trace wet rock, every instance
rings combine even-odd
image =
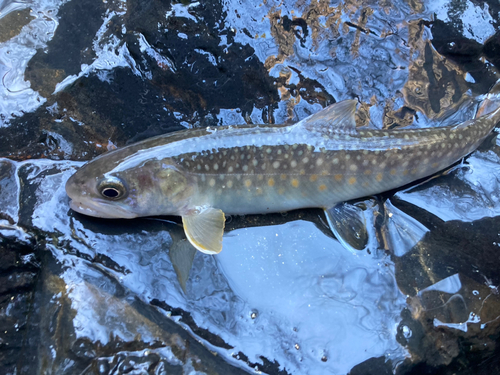
[[[30,9],[24,9],[12,12],[7,14],[6,16],[2,17],[2,21],[0,24],[0,44],[12,38],[20,33],[22,28],[30,22],[34,17],[30,13]]]
[[[36,361],[39,357],[38,347],[40,335],[39,328],[40,315],[34,300],[38,292],[37,287],[41,270],[40,257],[34,251],[33,246],[15,244],[0,240],[0,256],[2,260],[0,268],[1,277],[0,304],[0,371],[5,374],[14,373],[32,373],[33,367],[29,364]]]
[[[494,140],[467,160],[468,166],[406,191],[381,194],[397,208],[389,212],[371,206],[365,211],[373,215],[371,234],[380,234],[386,226],[399,224],[405,215],[430,230],[413,246],[392,254],[389,248],[349,253],[335,240],[319,210],[231,218],[226,229],[227,251],[217,258],[194,254],[190,271],[171,249],[186,240],[176,217],[107,222],[70,212],[63,185],[80,164],[112,148],[152,136],[185,128],[252,123],[284,123],[301,119],[335,101],[354,97],[361,101],[356,124],[388,128],[407,126],[434,126],[471,119],[475,110],[475,96],[486,93],[496,79],[499,5],[495,0],[460,2],[377,1],[371,2],[215,2],[91,2],[55,4],[31,3],[32,11],[9,8],[0,25],[1,56],[0,155],[23,162],[0,160],[0,312],[2,316],[0,357],[1,373],[65,372],[78,373],[145,372],[187,373],[193,371],[222,374],[256,370],[272,374],[297,373],[459,373],[498,372],[498,255],[498,150]]]

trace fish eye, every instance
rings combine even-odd
[[[125,196],[127,191],[124,182],[120,179],[116,177],[108,177],[99,182],[98,186],[98,190],[101,195],[105,198],[112,200],[117,200]]]

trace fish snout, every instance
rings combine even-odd
[[[107,201],[98,196],[97,189],[93,187],[76,173],[69,178],[65,186],[66,193],[70,199],[69,205],[72,210],[79,213],[90,216],[102,218],[136,218],[138,215],[125,207],[118,201]]]

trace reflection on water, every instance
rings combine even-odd
[[[142,220],[138,226],[132,223],[124,227],[103,222],[101,228],[87,218],[68,212],[67,200],[64,190],[64,182],[75,170],[74,163],[56,163],[40,162],[16,164],[17,173],[23,184],[31,186],[33,207],[23,207],[19,221],[31,220],[31,228],[54,234],[46,244],[62,267],[59,277],[73,313],[69,324],[73,327],[76,340],[85,339],[106,346],[113,340],[132,341],[139,335],[143,342],[155,342],[157,328],[148,326],[134,309],[126,305],[129,299],[155,300],[189,312],[198,326],[223,339],[224,346],[211,348],[230,361],[234,361],[233,355],[244,354],[249,362],[259,364],[261,356],[293,373],[304,371],[329,371],[346,373],[355,365],[371,357],[387,356],[396,364],[404,359],[405,351],[396,341],[395,333],[406,300],[397,287],[394,276],[394,265],[386,254],[349,253],[334,239],[325,235],[309,221],[293,221],[282,225],[237,229],[226,234],[224,251],[218,258],[197,254],[185,294],[180,287],[167,249],[172,247],[173,238],[182,233],[182,228],[163,222]]]
[[[110,221],[84,217],[70,211],[63,184],[82,162],[113,147],[180,128],[248,123],[279,123],[299,120],[332,102],[355,97],[361,101],[357,123],[381,128],[436,126],[459,122],[473,117],[480,99],[498,78],[498,27],[500,8],[497,1],[328,1],[296,2],[223,0],[219,2],[63,1],[0,1],[0,155],[25,162],[0,159],[0,275],[3,298],[0,302],[0,373],[62,372],[75,373],[205,373],[234,374],[258,371],[273,374],[461,373],[498,372],[500,306],[498,294],[499,206],[499,143],[493,137],[463,162],[435,179],[363,201],[370,251],[348,251],[333,237],[317,210],[303,210],[294,213],[232,218],[224,237],[224,251],[216,257],[189,253],[181,226],[172,218]],[[20,353],[34,360],[26,364]]]
[[[429,365],[449,364],[460,352],[453,335],[458,331],[482,338],[486,332],[497,332],[498,316],[498,290],[485,275],[472,278],[456,273],[444,278],[434,275],[440,271],[434,267],[429,274],[427,268],[432,262],[413,268],[413,272],[423,271],[431,277],[424,282],[405,274],[406,261],[398,261],[398,268],[384,251],[350,253],[334,238],[326,235],[310,221],[287,221],[283,224],[235,229],[225,234],[225,250],[215,258],[197,252],[184,292],[180,284],[168,249],[183,238],[182,227],[172,222],[147,219],[119,222],[92,219],[70,212],[64,189],[65,180],[78,168],[79,163],[40,161],[15,163],[2,159],[1,197],[8,197],[2,212],[2,236],[24,242],[38,237],[39,245],[49,250],[57,261],[60,271],[52,270],[41,280],[52,296],[51,303],[69,311],[64,315],[55,307],[47,308],[45,319],[62,318],[64,327],[45,337],[48,342],[54,342],[55,355],[48,368],[62,366],[59,362],[69,351],[78,358],[72,368],[114,363],[123,367],[136,356],[154,358],[157,366],[191,366],[200,359],[190,352],[179,358],[178,347],[184,339],[171,337],[164,324],[173,320],[203,340],[203,344],[233,364],[243,361],[253,367],[276,371],[284,368],[288,373],[319,372],[344,373],[371,358],[385,357],[390,367],[396,367],[413,352],[429,356],[436,329],[446,330],[448,343],[442,358],[426,358]],[[425,237],[415,249],[401,258],[416,257],[430,243]],[[454,177],[463,184],[482,171],[471,168],[468,175],[458,174]],[[134,341],[136,348],[108,354],[111,346],[122,346]],[[454,207],[453,192],[442,196],[440,203],[447,207]],[[161,313],[154,322],[148,318],[153,304]],[[75,332],[57,345],[61,329]],[[432,181],[419,187],[421,195],[434,189]],[[80,353],[74,347],[84,345],[93,355]],[[406,215],[401,211],[388,205],[395,214]],[[414,284],[417,293],[408,290]],[[143,366],[152,366],[149,358]],[[483,196],[481,189],[473,195]]]
[[[244,318],[232,327],[236,345],[235,349],[242,351],[253,361],[262,355],[281,364],[292,373],[310,372],[319,373],[327,370],[334,373],[346,373],[357,364],[372,357],[388,356],[395,364],[402,360],[405,352],[395,339],[395,331],[400,319],[399,314],[405,303],[405,298],[397,288],[394,277],[394,265],[387,256],[362,253],[355,255],[345,250],[339,242],[324,235],[311,222],[295,221],[283,225],[243,229],[230,232],[225,238],[225,249],[216,260],[232,290],[244,302],[238,308]],[[253,320],[250,311],[255,314]]]
[[[434,181],[430,189],[421,190],[419,187],[411,188],[405,191],[397,192],[396,197],[421,207],[424,201],[429,205],[429,211],[444,221],[457,220],[468,222],[478,220],[485,217],[494,217],[499,215],[500,211],[500,171],[498,167],[500,159],[498,155],[499,150],[497,146],[487,152],[477,152],[467,159],[466,164],[458,166],[455,173],[445,178]]]

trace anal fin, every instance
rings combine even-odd
[[[380,229],[381,235],[382,238],[380,240],[382,247],[389,251],[396,256],[402,256],[411,250],[424,236],[429,230],[429,229],[415,219],[405,213],[394,206],[388,198],[383,205],[384,222]]]

